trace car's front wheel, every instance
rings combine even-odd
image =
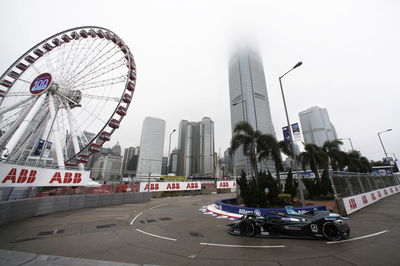
[[[342,239],[342,235],[338,226],[334,223],[330,222],[327,222],[323,224],[322,232],[325,238],[331,241],[338,241]]]
[[[255,223],[251,221],[247,220],[243,220],[245,221],[242,221],[240,227],[240,231],[241,235],[243,235],[249,237],[253,237],[255,235],[256,231]]]

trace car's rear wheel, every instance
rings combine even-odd
[[[256,232],[256,228],[254,222],[248,220],[244,220],[243,222],[242,220],[240,227],[240,231],[241,235],[247,236],[248,237],[252,237],[254,236]]]
[[[331,241],[337,241],[342,239],[342,235],[340,231],[338,226],[334,223],[330,222],[328,222],[323,225],[322,232],[325,238]]]

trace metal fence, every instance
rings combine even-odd
[[[379,189],[397,185],[400,185],[399,176],[393,175],[386,175],[364,174],[357,173],[337,172],[333,172],[330,176],[331,180],[334,190],[336,198],[342,198],[361,194],[365,193]]]

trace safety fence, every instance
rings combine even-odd
[[[236,189],[236,181],[227,181],[203,180],[201,181],[175,182],[146,182],[126,184],[105,184],[95,187],[72,186],[54,187],[12,187],[0,188],[0,201],[14,200],[30,198],[37,198],[57,196],[70,195],[106,194],[116,193],[137,192],[155,192],[178,191],[206,190],[205,191],[221,189]]]
[[[333,172],[330,176],[331,181],[339,211],[341,215],[348,215],[380,200],[386,197],[400,192],[400,180],[399,176],[390,174],[390,175],[361,174],[357,173],[337,172]]]

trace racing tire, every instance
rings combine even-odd
[[[323,224],[322,231],[323,235],[327,240],[332,241],[338,241],[342,239],[342,234],[338,226],[334,223],[331,222],[327,222]]]
[[[251,237],[255,236],[256,232],[256,227],[254,222],[247,220],[245,220],[241,222],[240,229],[240,234],[244,236]]]

